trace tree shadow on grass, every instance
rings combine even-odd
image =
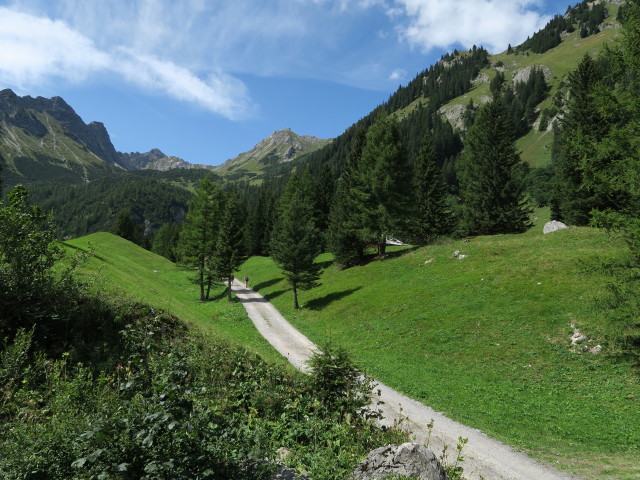
[[[264,295],[264,297],[267,301],[271,301],[272,299],[277,297],[285,293],[286,292],[290,291],[290,289],[284,289],[276,291],[270,293],[266,295]]]
[[[334,262],[333,260],[327,260],[329,261],[317,262],[316,262],[323,270],[331,266]]]
[[[328,305],[333,302],[341,299],[361,289],[362,287],[355,288],[338,292],[334,292],[326,295],[322,297],[311,300],[305,303],[304,308],[311,310],[321,310]]]
[[[80,247],[73,245],[72,245],[67,242],[61,242],[61,244],[70,249],[89,255],[90,258],[95,258],[105,263],[112,263],[107,260],[89,249]]]
[[[263,288],[268,287],[277,283],[283,280],[285,278],[281,277],[277,277],[279,278],[276,278],[258,283],[252,286],[250,285],[253,290],[257,292],[258,291]]]
[[[388,252],[385,254],[384,259],[397,258],[416,250],[420,248],[420,246],[416,245],[404,249]]]

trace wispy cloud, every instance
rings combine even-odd
[[[395,69],[389,76],[389,80],[395,81],[399,81],[403,80],[406,76],[407,74],[406,70],[402,69]]]
[[[97,74],[111,73],[141,88],[187,102],[231,119],[243,118],[250,113],[251,103],[248,93],[242,82],[230,75],[215,69],[200,75],[170,60],[163,59],[152,53],[140,53],[145,51],[154,52],[153,48],[138,45],[137,49],[108,42],[99,45],[64,21],[51,19],[46,16],[20,12],[0,6],[0,81],[22,91],[59,79],[75,83],[84,81]],[[144,39],[149,40],[151,34],[145,34]]]
[[[412,44],[427,52],[435,48],[447,48],[459,45],[468,48],[475,44],[484,46],[494,53],[505,50],[509,43],[518,44],[525,40],[526,36],[543,27],[549,18],[534,9],[542,4],[540,0],[453,0],[445,2],[438,0],[396,0],[396,6],[389,12],[392,17],[397,18],[399,13],[398,7],[402,10],[408,21],[398,27],[402,37]]]

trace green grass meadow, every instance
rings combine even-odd
[[[329,254],[317,259],[327,265],[320,287],[301,294],[302,310],[292,310],[292,295],[281,274],[269,258],[250,258],[239,275],[250,275],[253,286],[268,298],[287,318],[316,343],[331,341],[347,348],[361,366],[374,377],[462,423],[481,429],[486,433],[563,470],[585,478],[612,479],[640,479],[640,376],[636,367],[607,355],[607,347],[599,356],[579,351],[569,345],[573,324],[590,337],[589,347],[601,343],[605,327],[595,301],[603,294],[604,279],[591,268],[598,260],[618,258],[625,251],[622,242],[612,240],[602,231],[589,228],[574,228],[542,236],[542,222],[525,234],[473,238],[467,243],[461,240],[420,248],[394,247],[386,260],[375,260],[365,266],[338,271],[331,264]],[[451,256],[456,249],[469,256],[461,260]]]
[[[247,317],[244,309],[239,302],[229,303],[222,285],[211,292],[212,301],[199,302],[199,287],[191,282],[189,272],[182,270],[168,260],[110,233],[96,233],[64,243],[71,252],[79,250],[88,251],[93,247],[95,254],[81,269],[82,278],[93,283],[94,289],[148,304],[154,307],[174,314],[205,335],[225,340],[244,347],[270,361],[285,363],[281,358],[253,327],[252,323]]]

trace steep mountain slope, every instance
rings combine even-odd
[[[609,15],[599,27],[599,32],[583,38],[578,30],[562,34],[560,44],[542,53],[535,53],[530,50],[514,49],[490,56],[490,65],[480,71],[471,90],[442,106],[439,111],[456,129],[463,130],[462,117],[468,104],[472,101],[476,106],[486,102],[491,98],[489,83],[500,71],[504,74],[508,87],[515,83],[526,81],[533,68],[543,69],[549,88],[549,95],[537,108],[541,114],[531,126],[529,133],[520,139],[518,143],[523,160],[533,167],[543,166],[550,162],[553,121],[558,118],[568,94],[566,80],[568,75],[578,64],[585,54],[595,56],[603,50],[606,44],[612,43],[621,34],[620,25],[616,18],[619,7],[618,2],[603,2]],[[413,105],[407,109],[411,113]]]
[[[70,183],[81,183],[113,173],[118,166],[118,156],[102,123],[94,122],[87,125],[61,97],[47,98],[18,97],[11,89],[0,90],[0,151],[3,167],[3,176],[8,184],[20,182],[26,183],[41,179]]]
[[[309,135],[298,135],[289,128],[273,132],[270,136],[261,141],[251,150],[243,153],[234,158],[229,160],[215,170],[221,175],[236,174],[245,174],[252,176],[265,170],[268,166],[291,161],[306,153],[314,151],[328,144],[332,140],[325,140]]]

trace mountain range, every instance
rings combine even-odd
[[[148,170],[167,171],[175,169],[194,169],[215,170],[221,173],[259,171],[261,166],[290,161],[305,153],[321,147],[329,141],[310,136],[300,136],[288,129],[276,131],[249,151],[241,154],[218,167],[191,163],[178,157],[166,155],[157,148],[144,153],[135,152],[127,153],[117,152],[104,125],[99,122],[85,123],[69,104],[59,96],[48,98],[16,95],[11,89],[0,90],[0,163],[3,167],[3,175],[6,184],[23,183],[27,184],[43,180],[64,183],[85,183],[122,171]]]

